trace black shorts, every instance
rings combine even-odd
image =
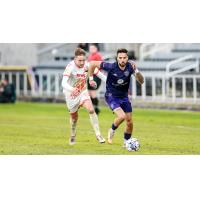
[[[94,81],[96,82],[97,86],[97,88],[94,88],[89,85],[89,78],[87,81],[87,86],[88,90],[96,90],[100,87],[101,83],[101,79],[96,76],[94,76]]]

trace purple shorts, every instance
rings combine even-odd
[[[106,103],[107,103],[112,110],[115,110],[116,108],[121,107],[124,112],[127,113],[132,112],[132,107],[131,103],[128,98],[129,97],[119,98],[111,96],[105,96]]]

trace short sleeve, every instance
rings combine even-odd
[[[129,65],[129,66],[131,74],[134,74],[135,72],[130,62]]]
[[[132,66],[131,62],[128,62],[129,66],[129,67],[131,70],[131,74],[134,74],[135,72],[135,71]]]
[[[106,71],[110,71],[113,67],[113,64],[111,63],[106,62],[101,62],[100,67],[100,68]]]

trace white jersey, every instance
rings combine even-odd
[[[77,67],[73,60],[66,66],[64,73],[63,72],[63,76],[68,76],[68,78],[67,82],[71,87],[76,88],[76,87],[82,92],[86,90],[87,90],[87,79],[88,63],[86,62],[84,66],[84,67],[81,68]],[[67,94],[70,95],[71,91],[63,89],[63,91],[67,96]]]
[[[63,92],[65,95],[67,106],[70,112],[76,112],[77,110],[85,101],[90,100],[90,97],[87,89],[87,85],[88,71],[89,63],[87,62],[86,61],[84,67],[80,68],[77,66],[76,65],[74,61],[71,61],[66,67],[64,72],[63,74],[63,78],[62,82]],[[95,69],[95,74],[105,82],[106,78],[106,76],[101,73],[98,69]],[[74,92],[76,88],[78,91],[79,92],[75,93]]]
[[[68,108],[71,113],[76,112],[81,105],[87,100],[90,100],[89,94],[87,88],[87,79],[88,63],[85,63],[84,67],[80,68],[73,62],[75,61],[71,61],[66,67],[64,72],[63,75],[62,85],[63,87],[63,92],[65,95],[65,97],[67,105]],[[75,90],[76,87],[78,89],[78,93],[74,94],[73,93],[74,89]]]

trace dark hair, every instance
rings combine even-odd
[[[128,54],[128,50],[124,48],[119,49],[117,51],[117,55],[120,53],[124,53]]]
[[[79,48],[78,47],[75,51],[75,58],[77,56],[81,56],[81,55],[85,56],[86,54],[86,53],[83,49]]]
[[[99,50],[99,44],[97,43],[90,43],[89,47],[90,46],[95,46],[99,52],[100,48]]]

